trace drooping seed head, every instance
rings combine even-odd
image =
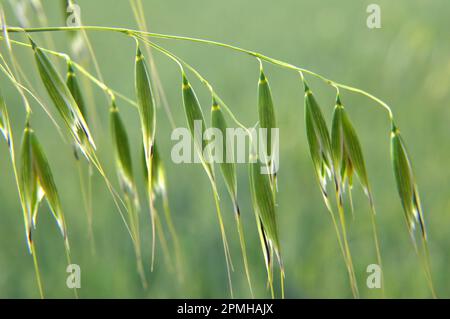
[[[203,150],[205,150],[207,143],[203,138],[206,126],[203,114],[197,97],[184,72],[182,74],[182,89],[183,103],[187,122],[191,135],[193,139],[196,150],[203,162],[208,174],[212,176],[213,172],[212,168],[208,160],[204,158]]]
[[[143,141],[146,156],[147,166],[150,164],[153,140],[154,140],[156,121],[155,101],[153,96],[149,72],[144,57],[138,45],[136,52],[135,71],[135,87],[138,106],[140,118]]]
[[[73,67],[73,65],[70,61],[67,63],[68,67],[66,80],[66,84],[74,99],[84,119],[87,120],[87,112],[83,96],[81,92],[81,89],[77,80],[75,71]]]
[[[206,143],[203,139],[203,134],[206,129],[206,125],[201,107],[195,92],[189,82],[185,74],[183,72],[182,79],[182,85],[183,101],[187,123],[192,136],[197,147],[202,151],[205,147]],[[195,132],[198,127],[194,126],[196,121],[200,121],[201,126],[199,132]]]
[[[418,223],[420,226],[422,235],[426,240],[426,233],[421,204],[419,195],[410,159],[407,152],[405,144],[397,127],[393,123],[392,127],[391,138],[391,154],[394,172],[398,193],[401,201],[409,231],[410,231],[411,235]]]
[[[116,167],[121,186],[123,191],[136,201],[137,199],[137,194],[133,172],[131,155],[128,138],[125,127],[120,116],[119,111],[114,101],[113,100],[110,110],[110,124],[116,162]]]
[[[353,171],[356,173],[365,192],[371,202],[372,202],[372,197],[365,163],[360,142],[352,123],[338,96],[333,115],[331,137],[332,135],[332,147],[333,163],[338,182],[344,184],[346,179],[351,187],[352,184]],[[341,185],[340,189],[344,189],[343,185]]]
[[[269,83],[261,65],[260,74],[258,86],[258,107],[259,123],[260,127],[267,130],[265,149],[266,154],[270,157],[272,154],[272,129],[276,128],[276,120],[275,113],[271,91]]]
[[[36,136],[27,122],[22,142],[21,165],[21,186],[25,205],[29,219],[34,226],[36,225],[38,206],[41,200],[45,197],[61,232],[65,240],[67,235],[65,225],[64,217],[60,200],[56,185],[46,156]]]
[[[95,144],[84,118],[78,106],[69,89],[51,62],[43,51],[30,39],[41,79],[47,91],[73,138],[85,155],[86,155],[89,159],[95,150]]]
[[[320,108],[312,92],[305,82],[304,84],[305,88],[305,122],[307,138],[310,150],[310,154],[314,167],[316,175],[320,184],[321,190],[325,200],[328,206],[328,197],[326,189],[327,178],[330,178],[333,171],[332,162],[332,156],[330,136],[326,123]]]
[[[222,142],[222,159],[221,163],[219,163],[221,171],[225,181],[225,183],[234,203],[237,198],[237,189],[236,168],[234,162],[228,160],[233,158],[233,149],[231,143],[228,138],[225,138],[225,141]],[[228,127],[224,116],[220,106],[216,99],[213,99],[213,103],[211,110],[211,127],[218,129],[222,134],[223,138],[227,136],[226,132]]]
[[[33,153],[31,139],[32,132],[27,122],[22,139],[20,161],[20,187],[23,200],[24,218],[26,226],[28,245],[31,248],[31,227],[33,223],[33,218],[36,214],[38,205],[42,197],[42,193],[38,194],[38,182],[33,160]]]
[[[43,151],[43,150],[36,137],[33,134],[32,139],[32,144],[35,163],[36,172],[38,177],[39,184],[41,188],[57,222],[61,232],[64,237],[66,237],[66,231],[65,227],[63,214],[59,196],[48,161]]]

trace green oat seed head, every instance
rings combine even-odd
[[[333,114],[331,138],[332,142],[333,163],[337,180],[342,184],[340,190],[344,189],[344,185],[345,181],[348,181],[349,187],[352,188],[353,173],[356,173],[363,188],[370,201],[371,206],[373,205],[373,201],[365,163],[360,142],[352,123],[338,96]]]
[[[34,167],[32,146],[31,141],[31,130],[27,125],[22,136],[20,163],[20,187],[23,199],[24,215],[28,246],[31,247],[32,238],[31,237],[31,227],[33,223],[33,218],[36,214],[38,203],[41,199],[43,195],[42,192],[38,195],[38,184],[37,175]]]
[[[227,130],[228,126],[219,103],[213,94],[211,113],[211,127],[219,130],[225,138],[222,142],[222,147],[221,151],[222,155],[222,160],[219,164],[221,172],[225,182],[225,184],[230,195],[234,208],[237,229],[239,237],[245,272],[249,286],[250,292],[253,298],[253,288],[252,288],[250,272],[248,264],[247,251],[245,240],[244,230],[242,226],[240,215],[241,215],[237,197],[237,188],[236,167],[234,161],[234,153],[233,146],[227,135]]]
[[[87,113],[85,104],[84,99],[81,92],[81,89],[77,80],[75,72],[73,65],[71,61],[68,61],[67,64],[68,67],[66,79],[66,84],[74,99],[77,104],[80,111],[86,122],[87,120]],[[76,159],[79,159],[77,150],[80,148],[75,145],[74,154]]]
[[[276,120],[271,91],[269,83],[267,78],[264,73],[263,69],[261,64],[260,69],[260,75],[258,85],[258,108],[259,122],[260,128],[264,128],[267,129],[267,142],[265,146],[266,150],[265,151],[268,157],[272,156],[272,142],[271,129],[276,128]]]
[[[135,87],[141,126],[147,166],[149,168],[152,152],[153,142],[155,133],[156,117],[155,106],[155,102],[151,86],[150,75],[143,55],[139,47],[137,45],[135,67]]]
[[[330,179],[334,170],[332,166],[332,156],[330,136],[326,123],[321,110],[312,92],[304,81],[305,95],[305,122],[307,138],[310,150],[310,154],[314,167],[316,176],[317,176],[326,205],[330,207],[328,195],[326,190],[327,178]]]
[[[227,160],[234,158],[233,153],[233,149],[231,143],[226,137],[222,144],[222,161],[219,165],[227,188],[232,198],[233,203],[235,207],[235,212],[239,214],[239,210],[237,204],[237,189],[236,168],[233,160]],[[227,136],[226,129],[227,131],[227,124],[219,103],[218,103],[214,97],[211,110],[211,127],[215,128],[221,131],[223,137]]]
[[[23,199],[23,195],[21,177],[17,171],[16,167],[16,161],[14,148],[12,134],[9,117],[8,111],[4,99],[0,90],[0,131],[4,137],[7,143],[10,152],[10,156],[13,167],[16,180],[16,184],[18,188],[19,196],[23,213],[25,230],[27,241],[27,245],[30,253],[32,253],[31,232],[32,216],[32,212],[35,205],[31,204],[27,207],[26,207]],[[34,192],[30,187],[29,194],[33,194]]]
[[[46,55],[30,38],[30,40],[34,53],[40,76],[45,87],[48,93],[69,130],[73,138],[88,159],[93,158],[95,148],[95,144],[84,118],[72,94],[51,62]]]
[[[21,154],[21,187],[30,225],[36,226],[37,216],[39,203],[45,197],[61,232],[66,241],[67,236],[63,212],[59,196],[48,161],[40,144],[32,129],[27,122],[22,141]],[[30,226],[28,237],[31,242],[31,228]]]
[[[195,148],[210,178],[214,179],[214,175],[212,167],[208,161],[204,158],[203,150],[205,150],[207,143],[203,138],[206,126],[203,114],[197,97],[184,72],[182,74],[182,89],[183,103],[185,111],[186,118],[191,135],[194,141]],[[200,131],[196,132],[195,121],[200,121],[201,126]]]
[[[81,92],[81,89],[79,85],[73,65],[69,60],[67,64],[68,67],[66,80],[66,84],[74,99],[77,104],[80,111],[84,119],[87,120],[87,115],[86,108],[83,96]]]
[[[123,192],[125,193],[133,199],[135,204],[138,203],[138,196],[135,182],[133,172],[131,155],[128,136],[124,125],[119,113],[119,111],[114,101],[113,100],[110,110],[110,124],[116,162],[116,167],[118,172],[118,176]]]
[[[419,195],[410,159],[408,155],[406,147],[399,130],[393,122],[392,126],[391,139],[391,156],[398,193],[403,207],[408,228],[411,234],[413,233],[417,224],[420,225],[422,235],[425,240],[427,236],[426,233],[422,209]]]

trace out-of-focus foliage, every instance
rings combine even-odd
[[[421,195],[427,229],[435,286],[440,297],[450,297],[449,275],[450,171],[446,169],[450,155],[448,120],[450,116],[450,48],[448,33],[450,3],[446,0],[422,1],[416,0],[380,1],[382,29],[369,29],[366,25],[368,1],[257,1],[196,1],[144,1],[146,17],[151,31],[212,39],[245,47],[313,70],[338,81],[367,90],[384,100],[391,106],[408,145]],[[72,260],[81,266],[81,297],[227,297],[228,293],[225,264],[209,182],[200,164],[175,165],[170,161],[171,129],[163,108],[157,108],[157,132],[159,153],[165,162],[171,209],[179,233],[186,276],[181,285],[166,266],[160,251],[153,274],[149,272],[151,237],[149,216],[145,209],[141,215],[143,255],[150,287],[144,292],[135,268],[133,246],[102,178],[94,174],[93,220],[96,254],[92,254],[71,143],[61,139],[48,117],[37,104],[33,104],[33,127],[46,151],[61,198],[71,245]],[[331,222],[317,187],[309,155],[303,119],[303,89],[297,73],[265,65],[265,71],[270,73],[272,94],[276,103],[277,124],[280,128],[280,168],[278,174],[277,212],[286,278],[286,297],[351,297],[347,276]],[[389,158],[389,124],[386,112],[362,96],[341,92],[346,107],[361,141],[376,206],[387,297],[430,297],[426,281],[409,240]],[[158,40],[160,44],[174,51],[204,74],[241,121],[250,126],[256,124],[258,61],[223,49],[185,42]],[[0,141],[0,297],[38,297],[32,262],[27,250],[20,205],[6,143]],[[133,69],[136,43],[117,33],[89,32],[105,81],[113,88],[134,98]],[[72,291],[66,287],[66,265],[63,246],[48,207],[43,204],[39,217],[40,228],[35,237],[46,297],[72,297]],[[376,262],[367,199],[358,187],[353,192],[355,219],[348,217],[349,239],[361,296],[380,297],[380,291],[366,289],[367,266]],[[248,166],[240,164],[237,168],[239,199],[255,293],[259,297],[269,297],[265,284],[266,275],[252,208],[248,182]],[[79,0],[84,24],[135,28],[132,12],[127,1]],[[95,88],[93,92],[94,103],[85,102],[88,112],[95,115],[91,126],[101,161],[110,179],[115,181],[113,153],[108,127],[108,103],[103,93]],[[185,126],[178,67],[155,51],[155,57],[177,126]],[[8,105],[15,140],[19,141],[23,129],[24,109],[18,92],[2,73],[0,77],[1,89]],[[141,140],[137,110],[125,104],[120,109],[127,128],[135,167],[141,167]],[[31,48],[13,47],[16,58],[50,109],[51,103],[39,79]],[[226,186],[218,178],[221,203],[234,260],[240,259],[239,240],[234,231],[233,208],[227,199]],[[308,82],[321,106],[329,126],[334,105],[335,90],[308,76]],[[241,263],[235,262],[236,270],[232,275],[236,297],[250,297]],[[45,1],[44,6],[51,26],[66,24],[58,2]],[[191,75],[206,118],[209,124],[210,95]],[[57,51],[70,52],[67,33],[51,34]],[[8,25],[19,25],[9,4],[4,2]],[[33,39],[42,46],[48,45],[44,34],[33,34]],[[143,172],[136,173],[139,188],[144,196]],[[67,65],[55,59],[62,76]],[[32,13],[28,11],[30,24],[37,25]],[[22,34],[11,37],[26,41]]]

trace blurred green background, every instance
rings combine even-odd
[[[434,281],[439,297],[450,297],[449,248],[450,203],[449,190],[450,49],[448,15],[450,4],[447,0],[422,1],[416,0],[376,1],[381,7],[382,29],[368,29],[366,7],[375,1],[265,1],[185,1],[144,1],[146,18],[152,31],[217,40],[257,51],[317,72],[334,80],[367,90],[388,103],[392,108],[411,154],[421,194],[428,231]],[[143,290],[137,274],[131,241],[103,181],[97,174],[93,175],[95,244],[89,241],[86,214],[82,203],[77,168],[70,143],[63,140],[41,108],[33,101],[32,124],[48,156],[64,206],[74,262],[81,266],[81,297],[118,298],[220,298],[229,296],[223,251],[209,183],[200,165],[189,164],[175,165],[170,160],[171,130],[162,107],[158,109],[158,137],[160,149],[167,168],[170,203],[183,251],[184,283],[179,283],[158,249],[155,271],[150,273],[150,221],[141,186],[143,251],[150,288]],[[266,69],[272,88],[280,131],[280,159],[278,205],[278,220],[286,272],[286,298],[352,297],[347,276],[330,219],[316,184],[308,151],[303,118],[303,94],[297,73],[266,64]],[[375,103],[361,96],[343,92],[343,100],[360,136],[374,193],[384,266],[386,297],[430,297],[424,274],[410,242],[394,181],[389,154],[389,123],[386,113]],[[160,44],[187,60],[208,78],[242,122],[251,127],[257,122],[256,93],[258,67],[257,60],[221,48],[193,43],[159,39]],[[32,260],[26,248],[22,216],[6,144],[1,140],[0,150],[0,298],[38,298]],[[62,241],[46,204],[42,203],[35,237],[46,297],[72,298],[73,294],[66,286],[66,265]],[[119,33],[89,32],[106,84],[134,99],[133,71],[135,43]],[[381,292],[366,288],[366,266],[376,262],[367,202],[359,187],[354,187],[355,220],[349,219],[350,243],[362,298],[380,298]],[[270,297],[265,285],[265,271],[249,197],[247,165],[238,165],[239,197],[247,239],[251,272],[257,297]],[[80,1],[83,24],[137,28],[128,1]],[[108,124],[108,101],[100,90],[94,88],[95,104],[88,105],[100,158],[110,179],[117,185]],[[154,56],[177,126],[186,126],[181,99],[179,70],[173,62],[155,51]],[[235,271],[232,276],[236,297],[250,297],[243,272],[238,239],[228,195],[220,179],[221,203],[234,260]],[[1,87],[11,114],[17,150],[24,123],[24,109],[18,93],[2,73]],[[134,155],[135,172],[142,187],[139,126],[136,110],[119,100],[119,106],[126,121]],[[52,113],[57,115],[40,81],[30,49],[14,46],[15,56]],[[307,78],[330,122],[335,91],[317,79]],[[42,1],[51,26],[64,25],[63,9],[60,1]],[[210,97],[202,85],[191,77],[209,122]],[[63,32],[51,35],[55,50],[69,52],[69,36]],[[8,25],[19,25],[8,1],[3,1]],[[36,16],[30,7],[26,12],[30,25],[38,26]],[[35,41],[44,46],[47,42],[44,34],[33,34]],[[13,39],[26,40],[22,35],[12,35]],[[1,41],[1,51],[6,54],[5,44]],[[66,67],[59,61],[62,75]]]

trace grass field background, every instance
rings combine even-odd
[[[392,108],[412,158],[421,195],[428,232],[434,280],[439,297],[450,297],[449,252],[450,199],[449,192],[450,47],[448,27],[449,2],[444,0],[424,1],[376,1],[381,7],[382,29],[368,29],[366,7],[374,1],[268,1],[182,1],[168,0],[163,1],[144,1],[146,18],[152,31],[210,39],[241,46],[312,70],[337,81],[367,90],[388,103]],[[136,271],[132,244],[101,178],[94,173],[94,213],[95,255],[88,240],[86,215],[82,203],[76,167],[70,143],[63,141],[38,104],[33,104],[32,123],[49,158],[65,210],[74,262],[81,266],[82,279],[81,297],[221,298],[229,295],[221,240],[208,180],[201,166],[192,164],[176,165],[170,161],[171,131],[163,108],[158,108],[158,141],[167,169],[170,203],[183,248],[185,281],[179,284],[158,250],[155,271],[150,274],[150,220],[146,208],[141,213],[144,257],[150,289],[143,291]],[[266,64],[265,68],[272,88],[280,134],[280,158],[278,208],[279,227],[286,272],[286,294],[288,298],[351,297],[351,291],[332,225],[315,180],[308,151],[303,116],[303,90],[297,73]],[[387,297],[430,297],[423,272],[409,240],[401,206],[397,195],[389,154],[389,125],[387,114],[378,106],[364,97],[343,92],[342,98],[360,136],[377,209]],[[173,51],[197,68],[210,81],[243,123],[252,127],[257,121],[256,91],[258,76],[258,62],[247,56],[211,46],[160,39],[159,44]],[[32,262],[26,248],[22,216],[6,144],[2,141],[0,145],[0,297],[38,298]],[[135,43],[123,35],[103,32],[89,32],[106,84],[134,99],[133,71]],[[63,244],[45,203],[41,208],[35,237],[46,297],[72,297],[72,292],[67,288]],[[366,266],[376,261],[369,216],[369,207],[362,191],[356,186],[354,191],[355,219],[349,218],[350,243],[362,297],[381,297],[380,291],[366,289]],[[265,285],[265,271],[250,200],[247,165],[238,165],[238,188],[256,297],[270,297]],[[136,28],[128,1],[79,1],[84,24]],[[91,113],[95,108],[97,120],[93,129],[102,163],[111,179],[116,184],[108,122],[108,102],[103,93],[95,88],[95,105],[87,105]],[[155,51],[154,56],[177,126],[186,126],[180,91],[181,78],[176,65]],[[237,297],[250,297],[244,275],[232,210],[224,185],[220,180],[221,202],[236,268],[232,276]],[[24,123],[24,109],[18,93],[2,73],[0,81],[11,114],[16,143],[20,140]],[[134,153],[134,168],[141,186],[140,139],[137,113],[129,105],[119,102],[119,106],[126,121]],[[30,49],[16,47],[13,52],[52,111],[56,111],[42,87]],[[330,124],[334,104],[334,90],[315,79],[307,77]],[[64,25],[63,9],[58,1],[43,1],[51,26]],[[199,95],[207,121],[210,120],[210,98],[207,92],[191,74],[192,83]],[[52,35],[56,51],[68,51],[67,34],[57,33]],[[9,5],[4,2],[9,25],[18,25]],[[46,45],[43,34],[34,34],[35,42]],[[23,35],[13,35],[14,39],[27,40]],[[38,24],[29,11],[31,25]],[[141,199],[146,198],[141,187]],[[2,41],[1,50],[6,52]]]

